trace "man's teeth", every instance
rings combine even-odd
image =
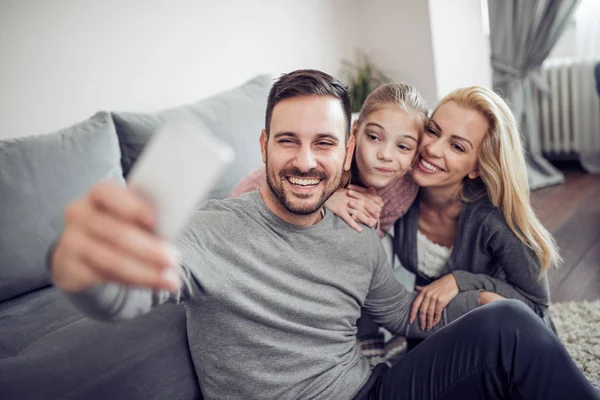
[[[433,172],[437,172],[441,171],[441,169],[437,167],[430,163],[429,163],[423,159],[421,159],[421,165],[423,165],[426,169],[431,171]]]
[[[318,179],[303,179],[294,177],[290,177],[289,180],[292,184],[302,186],[313,186],[319,184],[320,180]]]

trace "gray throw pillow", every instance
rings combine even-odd
[[[94,184],[103,179],[115,180],[123,184],[118,141],[110,113],[102,112],[87,120],[54,133],[0,141],[0,301],[5,300],[47,286],[50,282],[46,269],[46,256],[49,246],[55,241],[62,229],[65,209],[70,202],[86,193]]]
[[[254,78],[240,86],[194,103],[152,114],[121,112],[112,112],[121,147],[123,171],[125,178],[141,152],[157,128],[168,119],[185,118],[188,123],[195,121],[209,129],[212,134],[226,142],[234,149],[236,160],[206,198],[226,198],[236,184],[262,163],[259,141],[260,133],[264,125],[267,98],[273,79],[265,74]],[[198,179],[202,179],[202,171],[197,171]]]

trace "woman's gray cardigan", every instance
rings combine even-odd
[[[458,222],[457,231],[452,252],[440,276],[453,273],[460,291],[459,295],[446,307],[446,319],[450,322],[479,306],[477,293],[482,290],[493,292],[504,297],[521,300],[527,305],[550,326],[553,326],[546,314],[549,303],[549,286],[546,274],[540,275],[540,264],[536,254],[521,241],[510,229],[501,211],[493,206],[486,195],[482,195],[477,201],[463,202]],[[393,243],[395,253],[404,267],[416,275],[416,285],[425,285],[434,281],[418,271],[417,242],[417,235],[419,212],[419,201],[417,198],[406,215],[395,223]]]

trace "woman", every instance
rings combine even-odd
[[[456,90],[444,98],[433,112],[421,143],[419,156],[412,175],[416,183],[421,187],[417,198],[405,216],[395,223],[394,249],[402,265],[416,275],[416,289],[420,292],[413,304],[410,319],[414,322],[418,316],[421,329],[430,330],[439,323],[446,309],[445,322],[450,322],[476,307],[503,298],[520,299],[548,323],[549,290],[546,270],[560,261],[555,241],[537,218],[530,204],[523,148],[515,120],[507,104],[491,90],[481,87],[469,87]]]

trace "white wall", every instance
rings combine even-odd
[[[365,0],[360,2],[356,26],[359,33],[358,44],[372,54],[375,61],[384,69],[389,72],[390,77],[395,81],[403,81],[416,87],[432,107],[437,100],[437,94],[428,4],[426,0]]]
[[[404,81],[418,87],[431,107],[450,89],[471,84],[490,85],[489,46],[482,30],[480,0],[226,0],[95,0],[0,0],[0,139],[54,131],[86,118],[99,110],[153,111],[197,100],[239,84],[257,74],[269,73],[275,76],[299,68],[316,68],[339,76],[341,59],[353,58],[356,47],[366,50],[394,81]]]
[[[359,2],[357,26],[358,34],[358,44],[372,54],[375,61],[386,70],[394,81],[402,81],[416,86],[425,98],[431,109],[445,94],[458,87],[474,85],[492,86],[491,76],[489,36],[484,31],[481,0],[371,0]]]
[[[429,0],[430,19],[437,88],[437,99],[439,100],[455,88],[476,85],[492,87],[492,74],[490,64],[490,50],[489,37],[484,31],[481,4],[481,0]]]
[[[341,58],[351,58],[356,36],[353,22],[356,18],[355,0],[233,0],[223,1],[201,0],[115,0],[93,1],[65,0],[1,0],[0,8],[0,138],[50,132],[86,118],[101,109],[113,110],[150,111],[190,102],[232,87],[260,73],[270,73],[274,75],[305,67],[315,68],[338,75]]]

